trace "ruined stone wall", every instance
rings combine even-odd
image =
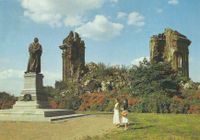
[[[165,32],[161,34],[152,36],[150,42],[150,59],[151,63],[166,62],[170,63],[173,69],[182,73],[182,75],[186,77],[187,78],[189,78],[189,50],[188,48],[191,43],[191,42],[187,37],[183,35],[178,32],[171,29],[165,29]]]
[[[78,33],[75,32],[75,33],[71,31],[67,37],[63,40],[63,44],[60,46],[59,46],[62,51],[63,51],[62,55],[63,63],[63,81],[67,81],[68,79],[75,78],[79,79],[83,70],[84,70],[85,62],[85,45],[83,39],[82,41]]]
[[[164,53],[165,39],[162,38],[158,36],[153,36],[151,39],[150,44],[150,48],[151,46],[150,50],[150,54],[151,62],[153,63],[157,63],[161,61],[164,61],[164,55],[163,55]]]

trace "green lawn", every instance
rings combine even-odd
[[[87,140],[138,140],[200,140],[200,115],[196,115],[172,114],[138,114],[130,113],[129,116],[130,123],[129,130],[123,130],[123,127],[119,128],[111,133],[105,135],[101,137],[88,137],[84,139]]]

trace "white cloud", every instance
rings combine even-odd
[[[144,19],[145,20],[144,16],[137,12],[133,12],[129,14],[128,17],[128,23],[127,21],[128,25],[131,25],[140,27],[145,25]]]
[[[81,17],[77,16],[78,17],[68,17],[64,20],[64,24],[67,26],[72,26],[70,27],[81,25],[82,23]]]
[[[93,10],[99,8],[103,5],[104,1],[105,0],[89,0],[85,1],[81,0],[59,0],[59,2],[56,0],[20,0],[21,5],[24,9],[24,16],[29,18],[35,22],[38,23],[44,23],[48,24],[53,27],[61,26],[64,22],[64,19],[66,23],[67,18],[75,17],[79,16],[83,16],[87,11]],[[67,24],[65,23],[67,25],[69,24],[71,27],[73,23],[69,23],[69,21],[67,21]],[[77,22],[78,21],[74,22],[77,26]]]
[[[61,76],[60,73],[53,72],[45,71],[43,72],[45,77],[46,77],[46,79],[55,81],[56,80],[61,80]]]
[[[44,83],[43,81],[44,85],[54,86],[55,82],[56,81],[60,81],[61,79],[61,74],[59,72],[55,72],[45,71],[43,72],[44,76]]]
[[[120,35],[122,30],[125,27],[122,24],[118,23],[114,23],[108,20],[105,16],[101,15],[96,15],[94,20],[87,23],[76,29],[75,31],[79,33],[84,37],[89,38],[96,40],[104,40],[111,39],[115,37]]]
[[[17,79],[9,79],[1,80],[0,78],[0,86],[1,84],[0,88],[0,92],[3,92],[4,91],[16,96],[19,96],[23,87],[23,80],[21,79],[15,80]]]
[[[50,14],[42,13],[44,14],[40,13],[36,13],[28,11],[25,11],[24,14],[24,16],[28,17],[34,21],[34,22],[39,23],[47,23],[51,26],[54,27],[58,27],[62,25],[61,19],[61,15],[57,14]]]
[[[179,2],[179,0],[169,0],[168,3],[169,4],[173,5],[177,5]]]
[[[12,94],[17,95],[19,95],[21,90],[22,90],[23,82],[23,75],[24,71],[23,70],[7,69],[5,70],[0,70],[0,91],[5,91]]]
[[[125,18],[127,15],[127,13],[123,12],[118,12],[117,14],[117,18],[120,19]]]
[[[23,71],[21,70],[8,69],[6,70],[1,70],[0,73],[0,80],[3,80],[11,78],[22,78],[23,76]]]
[[[149,61],[151,59],[149,57],[140,57],[135,59],[130,63],[133,65],[134,65],[138,66],[140,62],[142,62],[144,59],[145,58]]]
[[[155,11],[158,13],[162,13],[163,11],[163,9],[160,9],[160,8]]]

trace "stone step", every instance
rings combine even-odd
[[[85,116],[88,116],[88,114],[70,114],[72,115],[67,115],[59,116],[51,117],[49,118],[51,122],[61,122],[71,119]]]
[[[16,108],[12,109],[0,110],[0,114],[8,114],[6,115],[13,114],[18,115],[22,115],[26,114],[25,115],[29,114],[34,115],[40,115],[45,117],[49,117],[60,116],[73,114],[76,113],[72,110],[64,109],[38,109],[22,108],[24,109],[19,108]]]
[[[47,117],[61,116],[73,114],[76,113],[72,110],[62,109],[51,109],[53,110],[48,109],[50,110],[44,110],[44,116]]]
[[[84,116],[86,115],[84,114],[74,114],[76,113],[72,110],[62,109],[33,109],[27,108],[29,109],[24,108],[23,110],[21,109],[12,109],[0,110],[0,121],[4,120],[9,121],[49,121],[47,122],[55,121],[59,121],[68,119],[73,118]]]
[[[18,101],[13,105],[13,109],[23,109],[21,110],[26,109],[30,108],[29,109],[45,108],[49,108],[49,105],[47,101]]]
[[[87,114],[73,114],[57,116],[48,117],[44,117],[44,114],[32,112],[4,112],[5,113],[0,112],[0,121],[15,121],[32,122],[61,122],[80,117],[87,116]]]

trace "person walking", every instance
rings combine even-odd
[[[118,128],[120,125],[120,121],[119,108],[119,100],[117,99],[115,99],[114,111],[113,120],[113,124],[117,126]]]
[[[123,110],[121,114],[122,116],[121,121],[123,125],[124,123],[125,128],[123,129],[126,130],[128,129],[128,100],[125,98],[123,102],[123,106],[122,110]]]

